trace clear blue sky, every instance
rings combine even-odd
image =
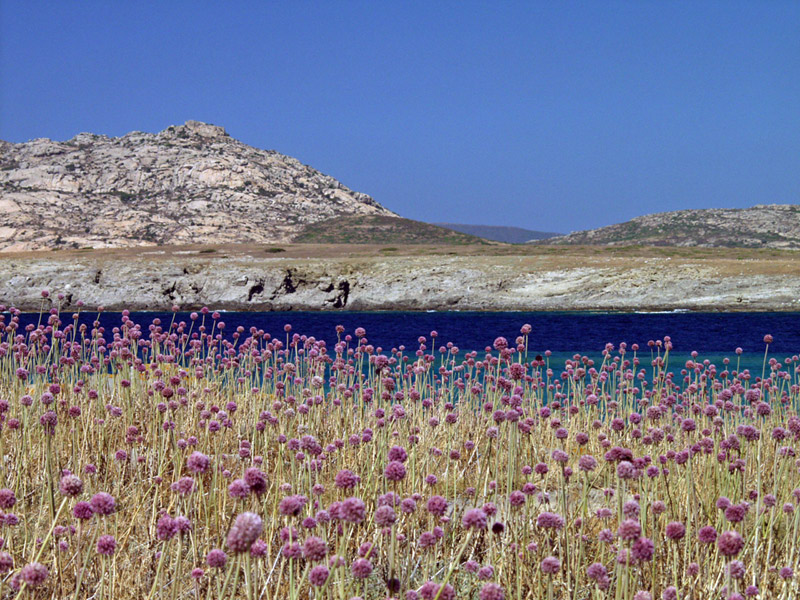
[[[606,225],[650,212],[696,207],[741,207],[759,203],[800,203],[800,1],[585,2],[336,2],[25,1],[0,0],[0,139],[17,142],[39,137],[67,139],[84,130],[116,136],[134,130],[155,132],[191,118],[219,124],[245,143],[295,156],[405,216],[422,220],[522,226],[534,229],[566,231]]]

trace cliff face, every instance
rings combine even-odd
[[[63,143],[40,138],[20,145],[0,141],[0,251],[93,247],[98,248],[195,243],[253,242],[257,243],[286,242],[309,225],[334,217],[353,215],[394,216],[367,195],[350,190],[335,179],[280,153],[253,148],[228,136],[223,128],[190,120],[184,125],[170,127],[157,134],[134,132],[118,138],[83,133]]]
[[[89,307],[103,305],[110,309],[166,310],[175,303],[185,309],[203,306],[231,310],[650,310],[800,310],[800,274],[792,256],[740,260],[735,257],[722,259],[594,257],[582,260],[567,256],[336,256],[329,258],[268,257],[243,254],[216,256],[181,250],[170,255],[162,250],[145,250],[135,257],[132,252],[112,252],[102,257],[72,251],[66,255],[10,256],[0,259],[0,304],[13,304],[25,310],[39,310],[42,290],[65,294],[66,310],[81,299]]]
[[[800,249],[800,205],[759,205],[744,209],[716,209],[686,210],[652,214],[636,218],[626,222],[592,230],[574,232],[568,235],[551,238],[543,242],[547,244],[565,244],[654,245],[716,247],[742,247],[788,249]]]

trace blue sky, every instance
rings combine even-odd
[[[67,139],[84,130],[116,136],[134,130],[155,132],[191,118],[219,124],[245,143],[290,154],[408,217],[422,220],[508,225],[563,232],[609,224],[654,211],[800,202],[800,2],[649,2],[332,2],[92,2],[0,1],[0,139],[17,142],[39,137]]]

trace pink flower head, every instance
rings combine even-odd
[[[740,534],[737,531],[731,530],[724,532],[717,537],[717,546],[720,552],[723,556],[730,557],[736,556],[744,548],[744,540]]]
[[[418,542],[420,548],[424,549],[429,548],[435,545],[437,541],[436,536],[431,532],[426,532],[421,533]]]
[[[250,512],[246,512],[238,515],[227,536],[226,544],[233,552],[238,553],[247,552],[262,532],[263,527],[263,523],[260,517],[254,513]]]
[[[509,502],[512,507],[518,508],[524,505],[526,500],[526,497],[524,493],[518,490],[516,490],[511,492],[509,496]]]
[[[223,550],[219,549],[212,549],[207,555],[206,560],[207,564],[211,567],[221,569],[226,565],[227,561],[227,555]]]
[[[542,560],[541,565],[541,569],[543,573],[552,575],[558,573],[561,568],[561,564],[558,558],[550,556]]]
[[[195,485],[194,479],[190,477],[182,477],[171,485],[171,489],[182,496],[186,496],[192,493],[194,489]]]
[[[419,596],[425,600],[455,600],[455,589],[449,584],[441,585],[431,581],[428,581],[419,588]]]
[[[674,541],[677,541],[683,538],[686,532],[686,528],[682,523],[678,522],[671,522],[666,525],[665,531],[667,538]]]
[[[366,508],[363,501],[360,499],[355,497],[351,497],[342,502],[340,509],[340,516],[342,520],[352,523],[360,523],[365,519],[366,513]]]
[[[490,565],[486,565],[478,569],[478,579],[482,581],[488,581],[494,577],[494,567]]]
[[[92,497],[90,501],[90,505],[93,512],[99,515],[106,516],[112,514],[116,511],[116,503],[114,497],[105,492],[99,492]]]
[[[637,539],[641,533],[641,527],[638,521],[633,519],[626,519],[619,525],[617,533],[620,539],[627,540]]]
[[[166,541],[173,538],[177,532],[177,525],[174,519],[169,514],[164,514],[158,519],[156,526],[156,537],[160,540]]]
[[[342,489],[352,489],[361,481],[359,476],[348,469],[341,469],[335,477],[335,486]]]
[[[266,542],[259,538],[251,545],[250,550],[250,555],[255,558],[260,558],[265,556],[268,550],[268,546]]]
[[[486,513],[481,508],[473,508],[465,512],[462,519],[462,523],[465,528],[470,529],[474,528],[475,529],[481,530],[486,528],[488,522]]]
[[[182,534],[191,532],[192,528],[192,524],[189,518],[185,516],[180,515],[174,518],[175,529],[177,533]]]
[[[0,552],[0,574],[4,574],[9,572],[13,569],[14,565],[13,557],[7,552]]]
[[[565,523],[564,518],[555,513],[549,512],[542,512],[537,518],[537,526],[539,527],[546,528],[561,529]]]
[[[250,488],[247,484],[243,479],[235,479],[228,487],[228,492],[230,497],[236,499],[243,499],[248,496],[250,492]]]
[[[268,480],[266,474],[254,466],[245,470],[244,480],[249,487],[250,491],[257,496],[264,494],[267,490],[268,486]]]
[[[66,474],[61,479],[59,485],[60,492],[64,495],[73,497],[81,494],[83,487],[83,483],[80,478],[73,474]]]
[[[55,428],[58,423],[58,419],[56,414],[53,410],[49,410],[42,414],[40,418],[40,423],[43,427],[46,434],[50,435],[54,435],[55,431]]]
[[[591,579],[598,581],[607,577],[608,573],[606,567],[601,563],[594,563],[587,568],[587,576]]]
[[[402,462],[398,461],[392,461],[387,464],[384,472],[385,476],[388,481],[400,481],[405,478],[406,474],[406,470],[405,466]]]
[[[631,555],[633,559],[639,562],[646,562],[651,560],[654,554],[655,547],[653,541],[645,537],[640,537],[634,541],[631,547]]]
[[[101,535],[97,540],[96,547],[97,553],[106,556],[112,556],[116,549],[117,545],[117,541],[113,536],[109,535]]]
[[[26,565],[22,568],[20,574],[22,579],[26,584],[27,586],[32,588],[37,587],[43,583],[49,575],[48,569],[40,563],[34,562]]]
[[[744,565],[741,561],[735,560],[731,560],[728,564],[726,568],[732,579],[738,580],[743,578],[746,570]]]
[[[194,473],[199,474],[205,473],[208,469],[210,465],[209,457],[202,453],[195,450],[187,459],[187,468]]]
[[[635,479],[638,473],[637,471],[631,462],[625,460],[618,462],[617,469],[617,474],[620,479]]]
[[[287,516],[297,516],[303,509],[308,500],[305,496],[299,495],[292,495],[294,496],[289,496],[282,499],[279,505],[279,510],[282,515]]]
[[[717,538],[717,533],[716,529],[712,526],[703,526],[698,532],[698,541],[704,544],[709,544],[715,542]]]
[[[16,499],[15,495],[13,491],[7,488],[2,488],[4,489],[0,489],[0,509],[7,510],[11,509],[16,503]]]
[[[329,576],[330,572],[326,566],[322,565],[318,565],[313,567],[309,573],[309,581],[313,586],[318,587],[323,586],[326,582]]]
[[[73,514],[76,519],[83,520],[88,520],[93,516],[94,512],[89,502],[81,501],[76,503],[73,509]]]
[[[503,588],[499,585],[495,583],[485,583],[479,593],[479,600],[505,600],[505,593]]]
[[[376,524],[380,527],[389,527],[394,524],[397,518],[395,510],[391,506],[385,505],[381,505],[375,512],[374,516]]]
[[[741,522],[744,518],[747,511],[747,507],[743,504],[732,504],[726,508],[724,512],[725,517],[728,521],[732,523],[736,523]]]
[[[305,540],[302,549],[303,556],[306,560],[313,561],[319,561],[324,559],[328,551],[328,545],[324,540],[318,537],[311,536]]]
[[[397,461],[403,463],[405,463],[408,457],[406,450],[400,446],[394,446],[389,450],[387,458],[391,461]]]
[[[442,496],[434,495],[428,501],[426,507],[429,513],[436,516],[443,516],[447,510],[448,506],[448,502]]]
[[[367,559],[363,558],[358,558],[352,563],[351,567],[351,571],[354,577],[358,579],[365,579],[370,576],[373,570],[373,566],[371,562]]]

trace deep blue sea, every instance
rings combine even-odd
[[[462,351],[483,350],[498,336],[503,336],[513,343],[523,324],[530,323],[529,352],[534,355],[552,351],[552,361],[557,364],[576,352],[597,359],[608,341],[617,348],[621,342],[639,343],[642,358],[649,355],[648,341],[670,336],[673,344],[672,358],[688,358],[691,351],[698,351],[701,359],[707,358],[716,362],[727,356],[736,363],[735,348],[743,348],[742,367],[760,370],[763,359],[765,334],[774,335],[774,341],[770,348],[770,355],[780,359],[800,353],[800,313],[586,313],[564,312],[235,312],[221,312],[220,320],[226,322],[225,331],[228,336],[241,324],[247,331],[252,325],[284,340],[284,325],[292,324],[292,332],[325,339],[331,347],[336,339],[336,325],[344,325],[346,333],[353,333],[356,327],[364,327],[370,344],[386,352],[401,345],[412,351],[418,347],[418,336],[427,336],[429,350],[453,341]],[[173,317],[173,313],[140,312],[129,315],[145,329],[158,316],[166,326]],[[120,323],[121,313],[101,314],[100,321],[107,330]],[[83,312],[80,321],[91,324],[98,313]],[[38,314],[24,314],[23,323],[37,322]],[[176,314],[176,320],[189,321],[189,312]],[[430,343],[432,330],[439,332],[435,346]],[[71,316],[66,312],[61,318],[67,323]],[[211,325],[211,315],[206,315],[206,324]]]

